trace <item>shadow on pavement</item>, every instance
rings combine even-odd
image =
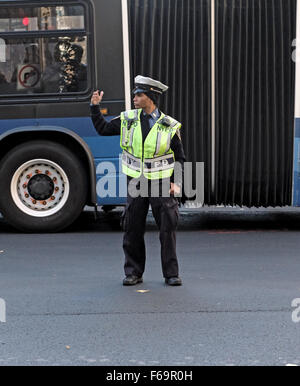
[[[296,208],[246,209],[219,208],[213,207],[214,208],[192,209],[180,209],[180,220],[178,228],[179,231],[207,231],[211,230],[218,231],[256,231],[260,230],[281,231],[300,230],[300,210]],[[122,209],[118,208],[106,214],[103,210],[99,210],[96,220],[94,211],[88,210],[84,211],[72,225],[61,233],[109,232],[121,232],[120,219]],[[0,234],[20,233],[12,227],[0,216]],[[150,209],[147,219],[147,230],[158,230]]]

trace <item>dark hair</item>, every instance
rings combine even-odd
[[[152,100],[155,105],[157,105],[158,104],[159,96],[157,93],[150,91],[146,92],[145,91],[145,95],[146,95]]]

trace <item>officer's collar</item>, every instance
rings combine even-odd
[[[158,119],[160,117],[160,113],[157,107],[151,114],[148,114],[154,119]],[[145,111],[143,109],[143,115],[145,116],[147,115]]]

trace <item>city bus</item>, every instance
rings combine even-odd
[[[126,177],[121,173],[119,137],[100,137],[95,130],[90,117],[90,98],[94,90],[105,90],[105,97],[99,108],[108,121],[132,107],[132,90],[135,75],[149,76],[169,85],[169,92],[159,101],[159,109],[183,123],[181,135],[189,168],[184,181],[188,188],[191,206],[213,205],[259,207],[300,206],[300,87],[298,51],[300,10],[296,0],[48,0],[0,0],[0,211],[8,223],[23,232],[57,232],[72,224],[86,206],[107,209],[126,203]],[[193,194],[198,186],[202,192],[200,200],[194,200]],[[112,184],[114,195],[105,188]]]

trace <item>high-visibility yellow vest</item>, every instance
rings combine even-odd
[[[180,130],[181,124],[174,119],[162,113],[158,120],[151,129],[143,144],[142,130],[140,117],[143,109],[126,111],[121,113],[121,128],[120,145],[123,150],[122,159],[122,171],[127,175],[134,178],[139,178],[142,174],[148,179],[154,180],[171,177],[174,171],[175,160],[174,153],[171,149],[171,141],[177,130]]]

